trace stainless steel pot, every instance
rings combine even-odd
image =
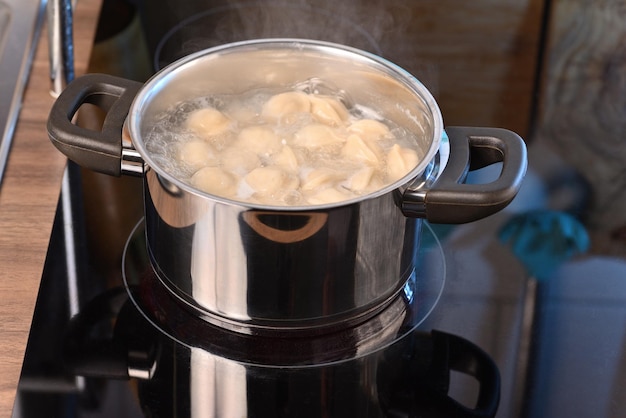
[[[47,127],[52,141],[66,155],[83,166],[114,175],[135,174],[144,176],[145,221],[148,251],[154,270],[171,290],[211,320],[242,326],[245,332],[260,332],[266,328],[314,329],[330,327],[350,320],[359,321],[381,310],[398,293],[415,270],[421,218],[440,223],[462,223],[476,220],[501,210],[516,196],[526,169],[526,149],[521,138],[508,130],[484,128],[446,128],[450,141],[450,157],[442,174],[437,178],[438,153],[445,135],[440,110],[428,90],[410,74],[380,57],[340,45],[308,40],[270,39],[229,44],[192,54],[163,69],[144,85],[104,75],[87,75],[72,82],[54,104]],[[324,80],[349,93],[354,101],[373,107],[391,121],[415,132],[424,159],[402,179],[369,195],[336,204],[290,207],[262,206],[239,202],[203,193],[169,174],[147,149],[145,139],[160,112],[182,100],[219,93],[237,93],[264,86],[289,86],[313,78]],[[108,112],[102,132],[88,131],[71,123],[74,114],[83,103],[97,104]],[[503,161],[501,176],[490,184],[462,185],[468,170]]]

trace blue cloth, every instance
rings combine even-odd
[[[523,263],[529,274],[533,276],[538,280],[543,280],[549,277],[559,265],[576,255],[587,251],[590,244],[589,237],[585,228],[576,218],[564,212],[545,210],[537,210],[514,216],[502,227],[499,233],[499,239],[504,243],[509,245],[517,258]]]

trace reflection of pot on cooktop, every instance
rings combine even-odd
[[[128,241],[124,254],[124,284],[101,293],[89,302],[69,321],[64,337],[63,354],[66,371],[72,376],[130,380],[145,415],[156,417],[187,416],[289,416],[306,417],[335,416],[384,417],[402,416],[421,417],[489,417],[495,415],[500,398],[500,378],[498,369],[490,357],[469,341],[447,333],[418,331],[417,327],[431,312],[442,292],[445,263],[440,245],[423,245],[419,257],[429,269],[419,270],[395,299],[369,318],[358,323],[347,322],[312,333],[294,329],[274,328],[259,334],[258,329],[234,328],[215,323],[168,289],[150,266],[146,253],[144,223],[140,222]],[[447,395],[452,371],[474,377],[480,386],[476,405],[465,406]],[[427,241],[436,242],[430,228],[425,228]]]
[[[289,337],[249,337],[205,324],[212,338],[201,348],[178,341],[157,330],[130,300],[124,289],[120,288],[99,296],[71,321],[65,341],[66,365],[71,374],[93,377],[137,379],[137,392],[144,411],[154,417],[185,416],[288,416],[309,417],[332,416],[387,417],[492,417],[496,414],[500,393],[500,377],[496,365],[482,350],[465,339],[439,331],[426,332],[412,331],[391,344],[362,356],[316,364],[305,361],[301,364],[281,365],[282,361],[262,363],[228,357],[224,348],[242,343],[249,347],[249,339],[254,339],[259,351],[280,353],[286,346],[297,346],[324,353],[324,339],[331,340],[337,336],[312,338],[308,341],[289,341]],[[451,371],[474,377],[480,385],[476,406],[465,406],[448,396]],[[111,316],[116,318],[113,336],[104,340],[95,338],[91,331],[103,323],[110,323]]]

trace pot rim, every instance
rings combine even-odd
[[[294,38],[263,38],[229,43],[199,51],[184,57],[165,67],[154,75],[142,86],[131,105],[125,125],[132,142],[132,146],[140,155],[143,160],[145,170],[152,169],[156,171],[161,181],[167,184],[167,188],[181,190],[199,197],[212,199],[225,204],[254,209],[286,211],[290,212],[320,210],[346,206],[363,201],[379,197],[409,184],[424,172],[439,150],[444,132],[441,112],[432,94],[415,76],[389,60],[369,52],[345,45],[324,41]],[[333,203],[317,205],[304,205],[290,206],[261,204],[236,200],[207,193],[200,190],[174,176],[159,166],[151,157],[140,134],[141,130],[142,109],[158,95],[158,86],[191,64],[203,58],[238,49],[247,49],[256,50],[265,47],[290,48],[298,50],[315,49],[349,56],[392,76],[424,102],[432,116],[433,138],[430,138],[430,144],[424,155],[416,167],[400,179],[378,190],[353,198]]]

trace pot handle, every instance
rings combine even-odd
[[[68,323],[63,340],[62,354],[64,367],[71,375],[125,380],[134,377],[142,379],[150,379],[156,369],[160,346],[152,328],[144,323],[134,304],[130,302],[126,288],[124,286],[111,289],[97,296],[81,309],[79,313],[72,317]],[[114,322],[112,334],[103,331],[103,325],[109,326]],[[137,320],[141,322],[137,328]]]
[[[107,174],[117,176],[121,176],[122,154],[122,129],[133,100],[142,84],[134,81],[104,74],[87,74],[72,81],[61,93],[53,105],[48,119],[47,128],[50,140],[57,148],[70,159],[84,167]],[[90,130],[76,125],[72,121],[78,110],[84,104],[93,104],[106,112],[104,123],[101,131]]]
[[[521,137],[509,130],[498,128],[456,127],[447,127],[446,132],[450,142],[450,156],[443,172],[432,187],[425,189],[408,189],[404,192],[401,206],[405,216],[425,218],[432,223],[460,224],[474,221],[496,213],[508,205],[519,191],[527,166],[526,146]],[[504,163],[499,177],[492,182],[484,184],[463,184],[468,172],[494,164],[500,162]]]
[[[383,356],[378,368],[378,394],[381,406],[386,416],[434,418],[439,417],[474,418],[493,418],[498,410],[501,393],[501,379],[499,370],[493,359],[478,346],[460,336],[433,329],[428,333],[421,331],[414,331],[412,337],[405,339],[405,343],[388,348]],[[473,378],[479,386],[475,403],[461,402],[451,396],[450,390],[453,372]]]
[[[474,418],[490,418],[495,416],[500,402],[501,383],[499,370],[490,356],[477,346],[461,337],[433,329],[431,333],[433,340],[433,357],[429,375],[426,380],[430,383],[431,390],[425,390],[418,385],[416,396],[424,398],[425,403],[432,403],[438,405],[438,410],[445,413],[437,416],[448,416]],[[471,408],[464,405],[450,397],[447,393],[452,370],[474,377],[480,386],[475,406]]]

